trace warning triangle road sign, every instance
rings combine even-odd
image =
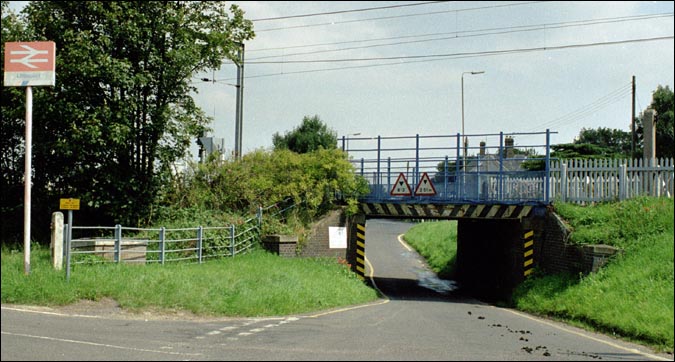
[[[415,190],[415,196],[432,196],[436,195],[436,191],[434,186],[427,173],[424,172]]]
[[[393,196],[412,196],[412,192],[410,187],[403,173],[400,173],[390,193]]]

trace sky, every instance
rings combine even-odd
[[[464,125],[466,134],[481,134],[552,131],[551,144],[572,142],[582,129],[603,127],[630,131],[633,75],[636,83],[636,115],[651,103],[652,92],[660,85],[674,88],[673,2],[540,2],[310,1],[235,1],[253,22],[257,37],[245,44],[242,149],[244,153],[260,148],[271,148],[274,133],[285,134],[301,124],[303,117],[316,115],[341,137],[359,133],[359,137],[433,135],[454,135],[462,129],[462,92],[464,96]],[[204,76],[217,81],[198,84],[197,103],[210,115],[215,116],[212,136],[224,138],[228,150],[234,146],[235,88],[236,65],[225,61],[222,68]],[[454,55],[439,58],[431,55]],[[465,74],[472,71],[484,74]]]
[[[271,148],[274,133],[285,134],[301,124],[304,117],[317,116],[339,136],[374,137],[454,135],[462,131],[462,104],[464,109],[464,134],[487,134],[552,131],[551,144],[572,142],[582,128],[609,128],[630,131],[633,75],[636,87],[636,115],[651,103],[652,93],[659,85],[674,88],[673,1],[572,2],[386,1],[236,1],[248,19],[253,20],[256,37],[245,44],[242,152]],[[195,75],[196,103],[213,118],[211,136],[225,139],[226,153],[233,150],[235,133],[236,67],[231,61],[224,61],[222,68]],[[194,159],[198,156],[196,144],[192,150]],[[210,78],[216,82],[203,82],[200,78]]]

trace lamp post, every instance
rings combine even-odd
[[[468,72],[463,72],[461,76],[461,99],[462,121],[462,132],[461,132],[464,137],[464,161],[466,161],[467,150],[468,146],[468,139],[465,134],[464,125],[464,75],[467,74],[476,75],[485,73],[485,71],[472,71]]]

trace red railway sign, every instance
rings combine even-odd
[[[55,85],[55,54],[56,46],[54,41],[42,41],[40,42],[9,42],[5,43],[4,73],[4,86],[51,86]]]

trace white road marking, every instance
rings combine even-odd
[[[185,353],[175,352],[156,350],[144,349],[129,347],[106,344],[84,341],[43,336],[15,333],[6,332],[2,331],[1,334],[31,338],[44,340],[48,340],[68,343],[89,345],[94,346],[110,348],[127,350],[141,352],[145,352],[165,354],[176,355],[197,356],[201,356],[201,353]]]

